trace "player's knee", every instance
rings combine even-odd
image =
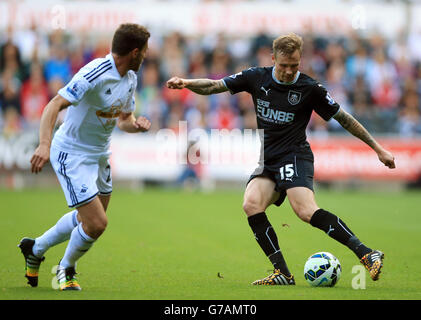
[[[101,218],[96,219],[90,223],[88,228],[88,232],[87,232],[89,236],[95,239],[99,238],[103,233],[106,229],[108,222],[107,218],[105,217]]]
[[[313,214],[315,210],[309,206],[303,205],[297,204],[299,205],[294,205],[293,208],[294,211],[299,218],[305,222],[309,223]]]
[[[100,219],[97,224],[97,232],[101,234],[106,230],[108,224],[108,220],[105,216],[104,218]]]
[[[265,211],[265,207],[264,209],[262,206],[257,199],[256,199],[249,197],[250,198],[246,198],[243,203],[243,210],[246,214],[248,216],[254,215],[254,214]]]

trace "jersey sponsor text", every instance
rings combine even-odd
[[[257,99],[257,116],[263,120],[274,123],[278,124],[282,124],[291,123],[294,119],[295,114],[290,112],[287,112],[270,108],[270,103],[266,101],[259,99]]]

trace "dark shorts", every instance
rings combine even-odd
[[[274,204],[277,206],[281,205],[285,199],[286,195],[286,190],[295,187],[306,187],[314,191],[313,185],[314,171],[314,164],[312,160],[309,160],[308,154],[303,155],[302,153],[290,153],[281,159],[276,167],[272,166],[269,167],[263,166],[258,167],[249,178],[247,184],[256,177],[266,177],[272,180],[275,184],[274,191],[280,192],[280,196]]]

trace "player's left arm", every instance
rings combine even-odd
[[[386,166],[391,169],[395,168],[394,156],[388,151],[383,148],[372,136],[354,117],[345,111],[340,108],[338,112],[333,118],[341,124],[341,126],[353,135],[357,137],[364,142],[374,150],[377,154],[380,161]]]
[[[151,126],[151,122],[146,118],[141,116],[137,118],[136,118],[132,112],[128,113],[122,112],[119,117],[118,120],[117,124],[120,130],[130,133],[145,132],[149,130]]]
[[[186,88],[197,94],[204,95],[209,95],[216,94],[228,91],[228,88],[224,84],[222,79],[217,80],[207,79],[185,79],[177,77],[173,77],[167,81],[167,87],[171,89],[181,89]]]

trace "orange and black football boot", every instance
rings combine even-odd
[[[363,256],[360,261],[365,267],[369,272],[370,276],[374,281],[378,280],[383,266],[384,253],[378,250],[369,253]]]
[[[293,275],[291,275],[288,277],[283,274],[279,269],[275,269],[273,273],[270,275],[262,279],[254,281],[252,284],[255,285],[295,285],[295,281]]]

